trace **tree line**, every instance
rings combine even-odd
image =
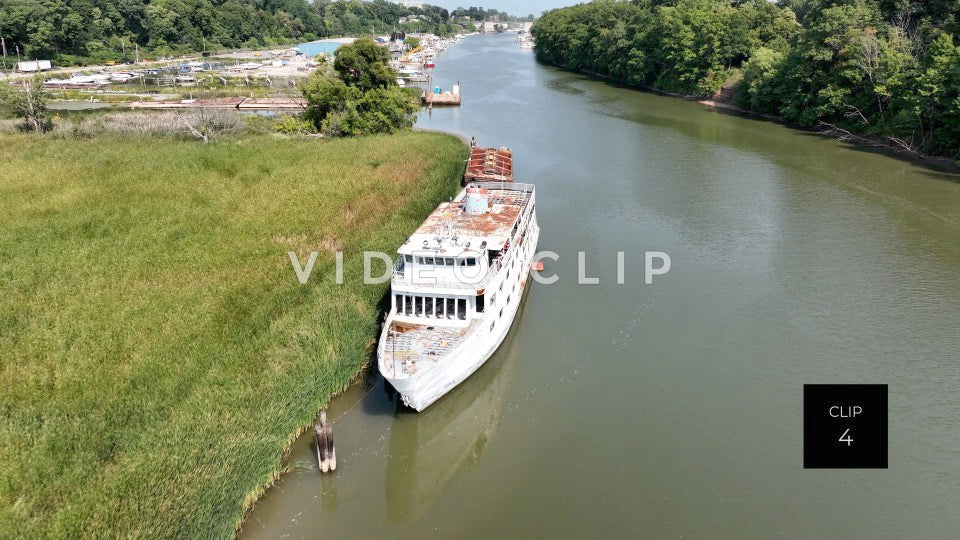
[[[446,9],[428,5],[408,8],[385,0],[362,1],[358,0],[0,0],[0,37],[4,38],[8,65],[18,49],[23,59],[50,59],[61,65],[93,64],[149,57],[159,57],[229,48],[272,46],[336,36],[388,33],[394,30],[427,32],[446,35],[459,30]],[[402,25],[397,22],[405,16],[418,16],[419,20]]]
[[[541,61],[574,70],[600,75],[629,85],[699,96],[729,97],[748,110],[777,116],[804,127],[828,127],[859,135],[880,138],[913,151],[960,158],[960,48],[956,42],[960,24],[960,3],[947,0],[781,0],[775,3],[764,0],[596,0],[592,3],[549,11],[535,23],[536,55]]]
[[[450,15],[454,17],[465,17],[478,22],[494,18],[499,17],[501,21],[518,21],[531,22],[535,20],[535,16],[532,14],[522,17],[513,16],[505,12],[494,9],[485,9],[481,7],[472,6],[468,8],[457,8]]]

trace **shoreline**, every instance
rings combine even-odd
[[[310,423],[300,426],[287,442],[283,449],[280,466],[273,473],[267,483],[250,492],[244,497],[242,513],[235,525],[234,538],[238,537],[249,515],[270,489],[274,487],[281,478],[290,472],[287,462],[294,446],[301,436],[310,430],[322,411],[328,410],[335,400],[341,399],[354,386],[364,381],[371,371],[376,353],[375,346],[368,359],[339,391],[327,396],[324,406],[317,410]],[[470,140],[465,136],[455,133],[442,130],[418,128],[414,127],[411,131],[422,133],[434,133],[454,137],[469,146]],[[374,343],[378,340],[383,323],[385,312],[381,305],[377,313],[377,329],[374,338]],[[368,394],[364,392],[358,402],[349,405],[345,410],[344,415],[365,399]],[[389,303],[389,290],[384,295]],[[445,199],[441,198],[437,204]],[[341,418],[337,417],[335,421]]]
[[[89,454],[71,462],[67,472],[80,479],[96,473],[100,479],[85,496],[69,485],[46,480],[29,467],[14,467],[13,481],[36,483],[29,515],[20,525],[26,534],[56,527],[95,535],[134,529],[186,536],[236,535],[259,500],[290,469],[290,449],[323,409],[343,410],[354,402],[354,385],[370,372],[371,343],[376,340],[387,289],[360,285],[359,254],[349,255],[344,289],[332,283],[333,257],[325,255],[308,290],[297,285],[281,252],[331,249],[343,240],[358,248],[385,251],[396,247],[430,210],[447,197],[464,166],[467,150],[460,138],[407,131],[396,135],[335,139],[318,146],[312,141],[256,135],[205,146],[168,137],[131,138],[108,136],[80,140],[13,133],[2,136],[11,153],[11,186],[46,183],[60,190],[96,188],[91,196],[53,205],[65,221],[22,212],[13,224],[67,230],[74,221],[94,214],[122,218],[115,230],[104,231],[102,244],[123,246],[175,231],[179,257],[163,258],[141,273],[111,250],[96,257],[78,255],[62,264],[81,266],[88,272],[72,272],[66,283],[74,293],[57,308],[42,309],[12,335],[29,336],[66,309],[74,309],[72,331],[88,336],[101,326],[101,313],[135,309],[143,326],[119,324],[114,344],[85,340],[84,348],[63,362],[75,367],[115,346],[139,352],[136,377],[128,376],[130,363],[121,357],[109,365],[111,378],[76,369],[75,383],[105,396],[93,401],[64,392],[42,393],[11,379],[11,396],[20,391],[24,410],[73,411],[79,427],[65,435],[90,448],[111,440],[115,466],[104,467],[104,457]],[[150,287],[150,302],[115,292],[102,292],[99,309],[91,313],[80,301],[90,291],[100,292],[100,276],[113,278],[125,289]],[[188,229],[183,217],[170,224],[169,215],[192,211],[193,220],[219,220],[225,208],[236,214],[224,232],[213,235],[202,228]],[[52,463],[59,457],[45,447],[13,455],[13,462]],[[307,214],[320,203],[343,209],[333,214],[336,223],[319,224]],[[52,237],[40,252],[51,259],[64,252],[65,234]],[[105,520],[97,502],[104,490],[117,495],[118,505]],[[182,203],[177,197],[200,184],[211,197]],[[49,344],[36,340],[16,352],[27,360]],[[36,439],[64,435],[43,424],[27,431]],[[13,271],[26,272],[36,261],[30,257],[15,257],[11,262]],[[60,296],[64,284],[51,278],[36,285]],[[238,260],[227,282],[220,284],[224,259]],[[12,209],[31,206],[29,192],[11,198]],[[312,176],[321,188],[300,193],[301,178]],[[143,444],[149,447],[146,461],[126,459]],[[240,196],[240,180],[250,207],[238,210],[232,200]],[[345,181],[372,195],[341,194]],[[81,163],[95,183],[68,173]],[[76,510],[66,513],[46,501],[63,499]],[[185,178],[181,167],[202,167],[196,177]],[[14,281],[5,297],[14,302],[20,289]],[[379,205],[364,217],[350,209]],[[226,233],[233,239],[229,249],[216,241]],[[177,370],[170,370],[165,358],[178,356]],[[8,234],[6,247],[16,246],[22,239]],[[167,279],[188,272],[192,280]],[[267,212],[273,206],[287,208],[290,212]],[[225,392],[224,383],[242,381]],[[156,385],[136,385],[149,377]],[[126,212],[132,204],[142,213]],[[119,415],[90,413],[124,411]],[[348,400],[335,402],[346,391]]]
[[[795,131],[848,143],[862,149],[874,150],[894,158],[902,159],[950,173],[960,173],[960,162],[943,156],[934,156],[911,150],[881,138],[859,135],[821,121],[825,128],[820,130],[804,127],[786,120],[779,116],[753,111],[735,104],[695,95],[672,92],[646,85],[640,86],[633,86],[608,76],[584,70],[569,67],[541,60],[537,57],[537,62],[558,69],[591,77],[625,89],[676,98],[696,103],[721,112],[777,123]]]

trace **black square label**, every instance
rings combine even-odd
[[[888,468],[888,415],[887,406],[888,392],[887,385],[804,384],[804,468]]]

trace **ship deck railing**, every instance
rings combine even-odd
[[[489,282],[494,278],[501,268],[513,258],[512,250],[508,250],[508,252],[498,257],[490,263],[488,268],[482,279],[475,282],[471,280],[463,281],[454,277],[442,277],[424,278],[420,280],[414,279],[413,275],[407,276],[405,269],[405,262],[399,257],[393,268],[393,284],[409,286],[413,285],[432,288],[451,289],[478,290],[484,289]]]
[[[412,376],[418,372],[422,362],[429,361],[437,362],[447,357],[453,356],[466,346],[470,337],[476,332],[480,326],[475,319],[467,328],[449,328],[423,325],[419,328],[401,333],[395,333],[391,325],[387,332],[387,339],[383,341],[381,355],[388,370],[395,377],[401,374],[397,372],[397,360],[401,362],[402,375]],[[420,349],[414,348],[415,341],[424,346]]]
[[[510,263],[514,254],[514,249],[510,249],[489,263],[489,267],[484,277],[479,282],[463,281],[456,278],[444,277],[437,277],[418,281],[407,275],[405,271],[405,263],[402,257],[398,258],[393,268],[392,275],[392,283],[400,285],[414,285],[437,288],[475,290],[484,289],[487,283],[494,278],[501,268]],[[489,193],[488,198],[489,204],[506,204],[506,199],[503,194],[495,193],[499,191],[520,192],[511,203],[526,208],[534,191],[534,184],[507,182],[472,182],[468,185],[487,188]],[[532,213],[523,213],[520,220],[511,232],[510,239],[514,238],[517,232],[527,226],[531,217]]]

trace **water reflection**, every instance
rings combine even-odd
[[[418,520],[441,499],[461,472],[479,464],[504,415],[506,397],[513,377],[514,360],[508,353],[516,333],[511,332],[495,355],[463,384],[456,388],[424,412],[416,413],[402,406],[399,395],[394,395],[396,414],[391,430],[385,485],[387,513],[390,519],[399,522],[410,522]],[[525,310],[526,300],[533,291],[528,291],[518,311],[516,320],[520,320]]]

